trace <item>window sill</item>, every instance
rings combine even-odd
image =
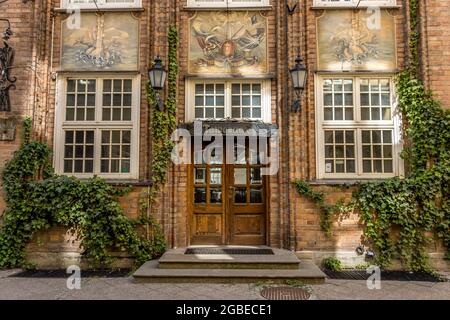
[[[376,178],[354,179],[320,179],[307,181],[307,183],[313,186],[353,186],[364,183],[375,182],[381,182],[390,179],[395,178],[393,177],[389,178]]]
[[[141,12],[146,10],[142,7],[125,7],[119,8],[121,7],[113,8],[98,8],[98,9],[95,7],[91,8],[80,8],[79,10],[82,12]],[[60,13],[69,13],[74,9],[70,8],[55,8],[54,11]]]
[[[327,5],[319,6],[313,6],[309,8],[312,10],[325,10],[330,9],[335,10],[339,10],[360,9],[365,9],[373,7],[376,7],[382,9],[399,9],[403,7],[400,5],[369,5],[365,4],[363,5],[359,5],[358,7],[349,5],[350,6],[336,6],[332,5],[326,6]]]
[[[269,11],[273,9],[273,6],[263,6],[253,7],[249,6],[237,7],[230,6],[229,8],[228,6],[228,10],[237,11]],[[187,11],[206,11],[223,10],[227,10],[227,7],[223,7],[215,6],[217,7],[211,6],[208,7],[206,6],[199,7],[195,6],[184,6],[183,9]]]
[[[242,80],[269,80],[274,79],[277,77],[272,73],[266,73],[268,74],[252,75],[248,75],[248,76],[240,74],[237,75],[233,74],[228,75],[218,74],[186,74],[185,73],[184,78],[188,80],[191,79],[196,80],[194,79],[213,80],[231,80],[235,79]]]
[[[127,185],[136,186],[144,186],[142,187],[152,186],[153,184],[151,180],[147,180],[127,179],[111,179],[99,177],[99,178],[103,179],[109,184],[117,186],[129,186]],[[89,178],[77,178],[81,181],[87,181],[93,178],[93,177]]]

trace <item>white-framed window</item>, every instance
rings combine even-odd
[[[121,8],[125,9],[130,8],[140,8],[142,5],[140,0],[61,0],[61,7],[64,9],[68,8],[73,9],[112,9]]]
[[[262,7],[269,6],[269,0],[187,0],[187,7],[190,8],[241,8]]]
[[[87,178],[97,175],[109,179],[138,179],[139,154],[139,116],[140,94],[140,76],[130,75],[106,75],[102,77],[87,75],[78,75],[74,76],[58,76],[55,137],[55,151],[54,164],[57,173],[76,176],[80,178]]]
[[[402,146],[400,131],[400,120],[396,112],[396,106],[393,81],[391,76],[339,76],[316,76],[316,129],[317,170],[319,179],[351,179],[384,178],[403,175],[403,163],[400,157]]]
[[[313,6],[318,7],[360,7],[381,6],[379,7],[388,6],[396,6],[396,0],[314,0]]]
[[[186,121],[190,122],[197,120],[225,119],[230,118],[244,120],[258,120],[271,123],[271,104],[270,81],[266,80],[200,80],[192,80],[187,82],[186,99]]]

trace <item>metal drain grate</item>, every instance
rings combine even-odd
[[[224,254],[247,255],[274,255],[273,250],[264,248],[188,248],[185,252],[185,254]]]
[[[292,287],[268,287],[261,290],[260,295],[269,300],[308,300],[312,295],[307,291],[305,289]]]
[[[405,271],[381,271],[381,280],[400,281],[414,281],[437,282],[441,282],[445,280],[431,274],[420,272],[412,273]],[[366,280],[371,276],[364,270],[357,270],[337,271],[323,270],[329,279],[344,280]]]

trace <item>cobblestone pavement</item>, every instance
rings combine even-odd
[[[53,299],[75,300],[118,299],[131,300],[135,299],[174,300],[194,299],[203,300],[216,300],[229,299],[234,300],[263,299],[259,293],[261,287],[249,284],[138,284],[133,282],[132,278],[88,278],[82,279],[80,290],[67,290],[66,280],[61,278],[14,278],[9,276],[13,274],[18,270],[10,270],[8,271],[0,271],[0,299]],[[365,281],[343,280],[327,280],[325,284],[312,286],[313,294],[313,299],[323,300],[328,299],[390,299],[443,299],[450,300],[450,282],[435,283],[425,282],[383,281],[381,290],[368,290]]]

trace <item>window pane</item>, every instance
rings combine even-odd
[[[324,105],[327,106],[332,106],[333,104],[333,98],[332,94],[324,94]]]
[[[325,143],[333,143],[334,141],[334,132],[332,131],[325,131]]]
[[[392,159],[393,153],[393,148],[391,142],[391,131],[387,130],[364,130],[363,133],[362,149],[363,163],[363,171],[366,173],[393,173]]]
[[[210,184],[217,185],[218,185],[222,184],[222,169],[220,168],[211,168],[210,171]]]
[[[224,106],[225,104],[224,100],[224,96],[217,96],[216,99],[216,106]]]
[[[251,189],[250,192],[250,203],[254,203],[255,204],[259,203],[263,203],[262,189]]]
[[[86,109],[86,120],[89,121],[94,121],[95,119],[95,109],[93,108],[90,108]]]
[[[262,184],[262,180],[261,169],[259,168],[251,168],[250,175],[250,184],[254,184],[252,185],[258,184]]]
[[[67,83],[67,92],[75,92],[75,80],[68,80]]]
[[[75,109],[73,108],[67,108],[66,111],[66,121],[73,121],[75,116]]]
[[[121,137],[120,131],[111,131],[112,141],[112,143],[120,143],[120,135]]]
[[[246,195],[247,193],[247,189],[245,188],[235,188],[235,203],[247,203]]]
[[[345,140],[347,144],[350,144],[354,143],[354,131],[346,131],[345,134]]]
[[[253,108],[253,113],[252,117],[255,118],[261,118],[261,108]]]
[[[247,169],[245,168],[235,168],[234,171],[234,184],[237,185],[243,185],[247,184]]]
[[[393,173],[393,161],[391,160],[385,160],[384,163],[384,172],[387,173]]]
[[[204,94],[204,85],[202,84],[196,84],[195,87],[195,93],[198,94]]]
[[[349,173],[354,173],[356,172],[355,161],[353,160],[347,160],[346,163],[346,172]]]
[[[225,116],[224,108],[217,108],[216,111],[216,118],[224,118]]]
[[[216,94],[224,94],[224,84],[216,84]]]
[[[324,120],[333,120],[333,109],[331,108],[325,108],[324,113]]]
[[[68,94],[66,100],[66,105],[69,106],[75,106],[75,95],[73,94]]]
[[[213,204],[218,204],[222,203],[222,190],[217,188],[215,188],[210,190],[210,203]]]
[[[194,202],[197,203],[206,203],[206,188],[195,188],[194,191]]]
[[[208,94],[214,94],[215,91],[214,88],[215,87],[214,84],[206,84],[205,87],[205,93]]]
[[[335,131],[335,142],[338,143],[344,143],[344,132],[342,131]]]
[[[194,183],[197,184],[206,184],[206,168],[195,168],[195,174]]]

